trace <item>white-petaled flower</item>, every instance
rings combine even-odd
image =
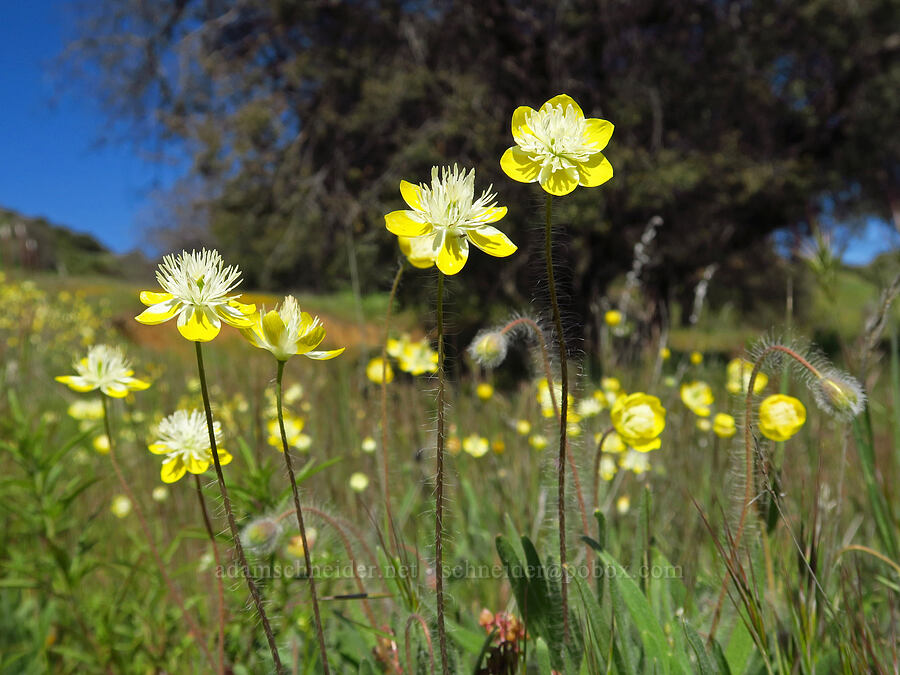
[[[385,215],[386,228],[394,235],[418,239],[407,243],[424,265],[429,257],[434,259],[440,271],[448,275],[456,274],[463,268],[467,260],[470,241],[484,252],[496,257],[506,257],[518,249],[502,232],[490,225],[506,216],[507,208],[495,206],[496,195],[487,189],[476,199],[474,190],[475,170],[467,171],[454,167],[433,167],[431,183],[415,185],[404,180],[400,184],[400,192],[410,209],[393,211]],[[431,256],[427,255],[426,243],[430,244]]]
[[[141,291],[140,299],[148,308],[135,318],[141,323],[151,325],[163,323],[177,316],[177,327],[182,336],[191,341],[204,342],[214,339],[219,333],[222,321],[237,327],[247,327],[253,323],[249,316],[255,312],[255,305],[247,305],[237,302],[240,294],[231,293],[240,283],[241,273],[237,266],[225,266],[220,254],[214,250],[203,249],[200,253],[195,251],[165,256],[156,273],[157,280],[164,292]]]
[[[314,351],[324,338],[326,333],[324,326],[318,318],[300,310],[299,304],[294,296],[288,295],[284,299],[280,307],[266,313],[262,311],[256,314],[255,319],[250,327],[240,329],[242,333],[250,343],[259,348],[268,350],[280,361],[287,361],[291,356],[302,355],[315,360],[328,360],[341,354],[345,348],[327,351]]]
[[[650,469],[649,455],[630,448],[627,452],[620,456],[620,460],[619,467],[624,470],[629,470],[638,475],[645,473]]]
[[[136,391],[148,389],[150,384],[133,377],[134,373],[121,348],[104,345],[95,345],[89,349],[87,356],[81,359],[74,364],[77,375],[56,376],[56,380],[79,392],[87,392],[99,389],[103,394],[115,398],[123,398],[131,391]]]
[[[479,434],[471,434],[464,439],[462,443],[462,447],[465,452],[475,458],[479,458],[487,454],[489,447],[488,439],[478,435]]]
[[[615,127],[609,121],[596,118],[586,118],[580,106],[568,95],[562,94],[549,100],[537,111],[527,106],[520,106],[514,111],[512,119],[512,134],[516,145],[506,150],[500,161],[501,167],[510,178],[525,183],[538,182],[547,193],[560,196],[570,193],[578,186],[593,187],[603,184],[613,176],[612,166],[601,152],[607,145]]]
[[[197,410],[179,410],[160,421],[158,428],[158,440],[148,446],[152,453],[165,456],[161,470],[161,479],[167,483],[176,482],[188,472],[198,474],[205,472],[213,462],[209,436],[205,415]],[[221,442],[221,425],[215,421],[213,427],[216,441],[218,458],[221,465],[225,465],[233,461],[230,453],[218,446]]]

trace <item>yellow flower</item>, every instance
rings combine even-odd
[[[489,449],[489,444],[487,439],[476,434],[473,434],[466,437],[462,442],[462,449],[468,454],[475,458],[479,458],[485,455]]]
[[[619,398],[612,407],[611,414],[611,420],[615,429],[623,441],[630,446],[645,446],[656,440],[665,427],[665,418],[666,412],[657,397],[638,392]]]
[[[311,438],[302,432],[306,421],[302,418],[288,413],[283,415],[285,430],[288,446],[296,449],[300,451],[307,451],[311,445]],[[284,450],[277,418],[268,422],[267,428],[269,435],[267,440],[270,445],[281,452]]]
[[[726,367],[727,380],[726,387],[729,392],[733,394],[747,393],[750,379],[754,364],[741,358],[735,358],[728,363]],[[767,375],[759,370],[754,383],[754,394],[758,394],[767,386],[769,379]]]
[[[200,474],[206,471],[213,462],[208,429],[204,414],[197,411],[178,410],[161,421],[158,427],[159,440],[149,445],[150,452],[159,455],[165,455],[161,470],[161,479],[166,483],[174,483],[187,473]],[[218,445],[221,441],[221,425],[215,421],[213,426],[217,447],[217,452],[220,464],[225,465],[232,461],[232,456]]]
[[[494,389],[492,385],[488,383],[480,383],[476,388],[476,394],[478,398],[484,401],[490,400],[493,396],[494,392]]]
[[[712,422],[707,418],[701,417],[696,420],[696,425],[699,430],[705,432],[709,432],[712,428]]]
[[[554,417],[554,409],[553,402],[555,398],[557,406],[561,405],[562,387],[558,382],[554,384],[553,398],[551,396],[550,387],[546,378],[542,378],[538,383],[537,400],[540,404],[543,417]],[[570,411],[568,416],[571,421],[573,414],[574,398],[571,393],[567,395],[568,409]]]
[[[132,504],[129,498],[123,495],[118,495],[113,498],[110,509],[115,516],[121,519],[127,517],[130,513],[132,509]]]
[[[366,490],[369,484],[369,479],[367,475],[361,472],[357,472],[352,474],[349,480],[349,485],[352,491],[360,493]]]
[[[157,502],[164,502],[168,499],[169,493],[168,488],[164,486],[156,486],[152,491],[151,495],[153,500]]]
[[[366,374],[369,380],[377,384],[381,384],[383,377],[385,382],[389,383],[393,381],[394,377],[394,373],[391,364],[377,357],[370,360],[366,368]]]
[[[140,301],[149,308],[135,318],[141,323],[149,325],[161,324],[177,316],[177,327],[182,336],[191,341],[200,342],[211,341],[219,334],[222,322],[241,328],[251,326],[255,306],[236,302],[240,295],[230,293],[239,285],[241,273],[236,266],[225,267],[220,254],[214,250],[203,249],[200,253],[183,251],[178,256],[166,255],[158,268],[157,279],[164,292],[141,291]]]
[[[713,430],[716,435],[722,438],[729,438],[735,435],[736,431],[736,425],[734,417],[728,414],[722,413],[717,413],[713,419]]]
[[[659,352],[660,358],[664,361],[668,360],[671,356],[671,350],[667,347],[662,347]]]
[[[400,192],[410,209],[390,212],[385,217],[387,230],[398,236],[416,238],[409,247],[423,247],[428,244],[439,271],[452,276],[462,270],[468,258],[469,242],[492,256],[505,258],[518,249],[502,232],[490,225],[506,216],[507,208],[494,206],[496,196],[487,189],[476,200],[474,192],[475,171],[462,171],[455,165],[452,169],[433,167],[431,185],[416,185],[401,180]]]
[[[629,449],[627,453],[623,454],[620,459],[619,465],[621,469],[631,471],[637,475],[641,475],[650,469],[650,462],[648,454]]]
[[[494,453],[499,455],[504,453],[506,448],[505,443],[503,439],[498,437],[493,440],[491,444],[491,449]]]
[[[93,439],[92,444],[94,449],[98,454],[102,454],[104,455],[109,453],[111,448],[109,441],[109,437],[105,434],[101,434]]]
[[[620,325],[623,319],[623,316],[621,312],[617,310],[610,310],[606,312],[605,311],[604,320],[608,326],[613,327]]]
[[[599,475],[603,481],[611,481],[617,472],[618,468],[615,461],[612,456],[604,454],[601,457],[600,463],[598,467]]]
[[[300,310],[299,304],[294,296],[289,295],[284,298],[281,307],[267,312],[261,311],[257,313],[251,326],[241,329],[242,334],[250,343],[256,347],[270,351],[278,361],[287,361],[291,356],[302,355],[315,360],[329,360],[341,354],[345,348],[327,351],[314,351],[325,338],[325,328],[318,318]]]
[[[599,432],[595,436],[595,442],[598,443],[602,442],[601,450],[605,453],[619,454],[623,452],[627,449],[626,446],[617,432],[612,431],[603,438],[604,434]]]
[[[577,415],[583,418],[589,418],[597,415],[603,410],[603,401],[593,396],[578,401],[576,408]]]
[[[627,495],[623,495],[616,500],[616,508],[617,512],[621,515],[627,514],[630,509],[630,497]]]
[[[298,534],[290,537],[288,545],[285,548],[286,553],[290,556],[297,559],[303,559],[305,556],[305,549],[303,543],[303,539],[302,535]],[[306,527],[306,538],[310,551],[314,547],[318,534],[317,529],[310,527]]]
[[[702,364],[703,360],[703,354],[697,351],[693,351],[690,355],[690,362],[694,365],[698,365]]]
[[[77,375],[57,376],[56,380],[79,392],[87,392],[99,389],[103,394],[115,398],[123,398],[131,391],[147,390],[151,384],[133,377],[134,372],[120,348],[97,344],[89,349],[87,356],[74,364]]]
[[[806,411],[804,406],[798,399],[786,395],[778,394],[767,397],[759,406],[759,423],[762,434],[772,440],[781,442],[789,439],[802,427],[806,420]]]
[[[103,418],[103,405],[101,399],[93,399],[89,400],[78,400],[74,402],[69,406],[67,411],[68,415],[74,419],[82,421],[99,420]]]
[[[543,450],[547,447],[548,443],[547,439],[544,435],[540,434],[535,434],[529,437],[529,443],[534,449],[539,451]]]
[[[436,351],[432,349],[427,339],[423,339],[417,342],[406,341],[401,347],[400,351],[397,355],[399,368],[403,371],[413,375],[421,375],[425,373],[433,373],[437,371],[438,359],[438,355]]]
[[[715,401],[710,386],[706,383],[702,381],[693,381],[693,382],[681,384],[680,395],[683,402],[694,414],[703,417],[708,417],[711,411],[709,406]]]
[[[546,192],[559,196],[572,192],[577,186],[596,187],[613,177],[613,168],[601,152],[607,145],[615,127],[609,121],[595,118],[585,118],[583,111],[571,97],[562,93],[549,100],[537,111],[527,106],[519,106],[512,115],[512,134],[516,145],[506,150],[500,161],[502,169],[511,179],[525,183],[538,182]]]
[[[362,451],[368,454],[374,453],[377,448],[377,444],[374,438],[367,436],[362,440],[361,447]]]
[[[522,419],[518,419],[515,425],[516,430],[519,435],[526,436],[530,433],[532,428],[531,424],[528,420]]]

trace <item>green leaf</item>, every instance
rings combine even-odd
[[[703,641],[695,630],[684,618],[682,622],[683,629],[688,642],[697,660],[697,665],[700,675],[715,675],[716,671],[710,660]]]
[[[537,663],[539,675],[551,675],[552,669],[550,655],[550,651],[547,644],[542,637],[537,637],[535,645],[535,656]]]

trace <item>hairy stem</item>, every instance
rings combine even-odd
[[[212,547],[214,557],[216,573],[217,597],[218,643],[218,675],[224,675],[225,667],[224,653],[225,631],[225,610],[223,570],[214,532],[198,474],[193,474],[197,493],[205,528]]]
[[[407,671],[411,673],[415,672],[412,666],[410,647],[410,630],[414,622],[419,624],[425,637],[429,654],[430,674],[434,675],[435,669],[433,649],[431,635],[426,623],[421,615],[414,613],[409,616],[406,624],[405,635],[405,652],[407,667]]]
[[[114,441],[111,431],[108,403],[106,397],[102,395],[101,399],[103,407],[105,432],[109,443],[109,457],[121,487],[130,501],[134,510],[157,567],[170,595],[177,604],[189,631],[211,666],[215,665],[199,627],[187,611],[182,596],[167,573],[160,554],[142,509],[129,484],[126,480],[117,461]]]
[[[323,673],[329,675],[329,668],[327,658],[327,650],[321,620],[311,560],[297,484],[293,468],[283,417],[283,375],[285,362],[278,360],[276,398],[278,420],[284,457],[292,490],[296,516],[303,546],[307,580],[308,579],[317,635],[322,663]]]
[[[442,669],[443,675],[450,675],[448,660],[444,616],[443,569],[443,494],[444,470],[443,461],[445,426],[444,413],[444,401],[445,391],[443,303],[444,274],[438,270],[436,309],[438,353],[437,427],[436,451],[437,461],[435,505],[435,568],[437,612],[437,623]]]
[[[234,516],[217,449],[213,420],[202,354],[202,347],[200,342],[195,342],[198,371],[208,430],[211,453],[223,502],[237,557],[264,630],[276,671],[279,675],[285,672],[279,656],[274,636],[257,587],[250,573],[249,566],[240,539],[240,534]]]
[[[552,256],[552,195],[548,194],[546,200],[545,250],[548,286],[559,351],[561,390],[559,429],[558,476],[558,515],[560,558],[560,581],[564,634],[564,640],[568,641],[569,635],[567,561],[566,552],[565,497],[565,473],[567,444],[566,440],[568,408],[568,384],[567,353],[556,289]]]

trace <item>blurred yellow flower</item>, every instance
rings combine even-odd
[[[710,407],[714,401],[714,399],[711,387],[706,382],[700,381],[695,381],[682,384],[680,391],[680,397],[684,404],[695,414],[702,417],[708,417],[711,412]]]
[[[303,559],[305,555],[305,548],[303,544],[303,539],[302,535],[299,534],[289,537],[289,541],[285,548],[286,553],[291,557],[298,559]],[[306,526],[306,538],[310,551],[313,549],[318,536],[316,528]]]
[[[165,256],[157,271],[156,277],[164,292],[141,291],[140,300],[148,308],[135,318],[138,322],[148,325],[161,324],[177,316],[177,327],[182,336],[191,341],[200,342],[211,341],[219,334],[222,322],[241,328],[251,326],[255,306],[242,304],[236,300],[241,295],[231,293],[240,283],[241,273],[237,266],[225,266],[220,254],[214,250],[204,250]]]
[[[496,196],[487,189],[476,200],[474,190],[475,170],[467,171],[454,167],[432,167],[431,185],[417,185],[401,180],[400,192],[410,209],[394,211],[385,215],[387,230],[398,236],[414,238],[419,241],[410,242],[410,248],[430,245],[432,255],[439,270],[444,274],[453,275],[462,270],[468,258],[469,242],[494,257],[507,257],[518,249],[501,231],[490,225],[506,216],[507,208],[495,206]]]
[[[506,448],[504,440],[501,438],[495,438],[491,443],[491,449],[495,454],[499,455],[504,453]]]
[[[476,394],[479,399],[486,401],[492,398],[494,393],[494,389],[492,385],[488,383],[480,383],[476,388]]]
[[[736,431],[736,425],[734,417],[728,414],[722,413],[717,413],[713,419],[713,430],[716,435],[722,438],[729,438],[735,435]]]
[[[99,389],[103,394],[115,398],[124,398],[129,392],[149,389],[151,384],[133,377],[134,373],[121,348],[105,345],[95,345],[89,349],[87,356],[74,364],[77,375],[57,376],[56,381],[63,383],[78,392],[87,392]]]
[[[540,434],[535,434],[529,437],[529,443],[534,449],[539,451],[543,450],[547,447],[548,443],[547,439],[544,435]]]
[[[630,509],[630,497],[627,495],[623,495],[616,500],[616,510],[620,515],[624,515],[628,513]]]
[[[671,350],[667,347],[662,347],[659,351],[660,358],[664,361],[668,360],[671,356]]]
[[[489,451],[489,444],[487,439],[476,434],[471,434],[462,441],[462,448],[467,454],[477,458],[484,456]]]
[[[153,500],[157,502],[164,502],[168,499],[169,493],[167,486],[156,486],[152,491],[151,495]]]
[[[369,361],[366,370],[366,374],[369,380],[377,384],[381,384],[383,377],[385,382],[389,383],[393,381],[394,377],[394,373],[390,364],[379,357],[375,357]]]
[[[525,183],[538,182],[546,192],[559,196],[572,192],[577,186],[596,187],[613,177],[613,168],[601,152],[607,145],[615,127],[609,121],[595,118],[586,118],[580,106],[568,95],[562,94],[549,99],[537,112],[528,106],[519,106],[512,115],[512,134],[516,145],[506,150],[500,161],[502,169],[511,179]]]
[[[519,419],[516,423],[516,430],[519,435],[526,436],[531,432],[532,427],[531,423],[527,420],[523,419]]]
[[[283,418],[288,446],[302,452],[306,451],[310,448],[312,439],[306,434],[302,432],[306,424],[304,418],[288,413],[284,413]],[[268,435],[267,442],[282,453],[284,450],[277,418],[268,422],[267,427]]]
[[[592,396],[579,401],[576,407],[576,411],[579,416],[586,418],[592,417],[598,415],[603,409],[603,405],[602,401],[594,396]]]
[[[82,421],[88,421],[99,420],[103,418],[103,407],[102,400],[98,399],[91,399],[89,400],[77,400],[70,405],[67,410],[68,415],[74,419]]]
[[[604,434],[599,432],[595,436],[595,443],[603,442],[600,448],[602,452],[607,453],[618,454],[623,452],[627,449],[625,444],[617,432],[613,431],[605,435],[607,437],[603,438]]]
[[[369,479],[366,474],[359,472],[354,472],[349,479],[349,485],[352,491],[360,493],[366,490],[369,485]]]
[[[101,435],[94,437],[92,441],[92,446],[97,453],[105,455],[109,453],[111,448],[109,438],[106,434],[101,434]]]
[[[205,472],[213,462],[208,429],[205,416],[197,410],[179,410],[160,421],[158,428],[158,440],[148,446],[152,453],[165,456],[161,470],[161,479],[166,483],[174,483],[187,473],[198,474]],[[221,441],[221,425],[215,421],[213,426],[217,447],[217,452],[220,464],[225,465],[232,461],[232,456],[218,445]]]
[[[711,421],[707,418],[703,417],[699,417],[696,421],[696,426],[700,431],[707,432],[711,431],[713,427]]]
[[[727,382],[726,387],[729,392],[733,394],[747,393],[750,379],[754,364],[741,358],[735,358],[728,363],[726,367]],[[754,394],[759,394],[767,386],[769,379],[767,375],[759,370],[754,383]]]
[[[324,339],[326,333],[325,328],[318,318],[300,310],[299,304],[294,296],[287,295],[280,306],[266,313],[261,310],[255,315],[252,325],[241,329],[242,334],[254,346],[268,351],[279,361],[286,361],[294,355],[302,355],[315,360],[329,360],[341,354],[345,348],[326,351],[315,350]]]
[[[599,465],[599,475],[603,481],[608,481],[612,480],[617,472],[618,468],[614,459],[612,456],[604,454],[601,458]]]
[[[702,364],[703,360],[703,354],[697,351],[693,351],[690,355],[690,362],[694,365],[698,365]]]
[[[374,453],[377,448],[376,442],[374,438],[370,436],[366,436],[362,441],[361,446],[362,451],[368,454]]]
[[[644,446],[656,440],[665,427],[665,418],[666,412],[657,397],[638,392],[618,399],[611,410],[611,420],[614,428],[624,442],[631,446]]]
[[[636,451],[637,450],[630,449],[620,457],[619,465],[621,469],[631,471],[637,475],[641,475],[649,471],[650,465],[649,454]]]
[[[132,509],[132,504],[129,498],[123,495],[117,495],[112,500],[110,509],[115,516],[121,519],[127,517],[130,513]]]
[[[804,406],[798,399],[786,395],[778,394],[767,397],[759,406],[759,424],[761,433],[769,439],[780,442],[788,440],[802,427],[806,420],[806,411]]]
[[[432,349],[427,339],[423,339],[417,342],[407,340],[400,344],[399,352],[395,355],[398,360],[398,367],[404,372],[414,375],[421,375],[425,373],[433,373],[437,371],[438,359],[438,353]]]
[[[621,324],[623,319],[623,316],[621,312],[617,310],[610,310],[605,312],[604,316],[604,320],[607,325],[611,327],[615,327]]]

